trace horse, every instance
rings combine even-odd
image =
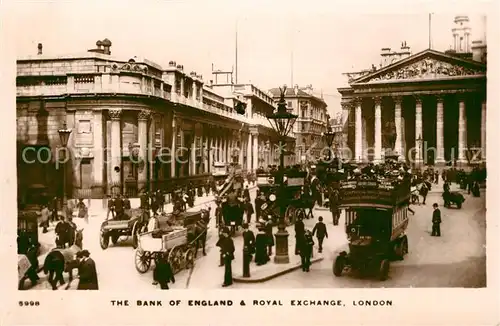
[[[73,275],[72,273],[73,269],[78,267],[78,262],[75,258],[76,253],[82,250],[83,246],[83,229],[81,229],[76,231],[74,243],[69,248],[61,249],[54,249],[49,253],[45,259],[43,268],[45,275],[49,274],[48,280],[51,285],[53,290],[57,290],[57,283],[60,282],[61,286],[65,284],[63,276],[63,272],[67,272],[69,275],[69,282],[66,288],[68,288],[73,279]]]
[[[195,241],[196,245],[195,254],[195,259],[197,255],[198,251],[201,245],[202,250],[204,256],[206,256],[206,250],[205,248],[207,239],[208,227],[210,220],[210,212],[211,208],[209,207],[201,210],[201,218],[194,226],[193,239],[190,241]]]

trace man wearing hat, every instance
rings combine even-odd
[[[434,202],[433,207],[434,209],[432,219],[432,231],[431,236],[436,236],[440,237],[441,236],[440,227],[441,221],[442,223],[441,217],[441,213],[438,207],[438,204]]]
[[[254,254],[255,250],[255,237],[254,233],[250,230],[249,231],[249,227],[248,223],[243,223],[243,227],[244,231],[242,235],[243,237],[244,242],[243,247],[244,254],[247,254],[247,257],[250,262],[252,259],[252,255]]]
[[[157,260],[153,275],[154,280],[153,285],[159,283],[162,290],[169,290],[168,283],[170,282],[175,283],[175,278],[170,264],[168,261],[168,253],[166,252]]]
[[[255,262],[258,266],[266,264],[270,259],[268,253],[267,249],[268,243],[268,237],[264,230],[264,226],[265,222],[264,220],[260,220],[258,226],[258,232],[255,239]]]
[[[318,252],[321,253],[323,248],[322,245],[325,237],[328,238],[328,235],[326,226],[323,222],[323,218],[324,217],[320,216],[312,231],[312,234],[314,237],[315,233],[318,240],[318,245],[319,247]]]
[[[301,217],[300,217],[296,220],[295,224],[294,229],[295,227],[295,236],[296,240],[295,249],[295,254],[298,255],[299,255],[300,252],[301,242],[302,241],[305,230],[305,226]]]
[[[90,259],[90,254],[88,250],[82,250],[77,253],[77,259],[79,259],[79,265],[78,269],[79,273],[79,282],[77,290],[98,290],[98,284],[97,273],[95,263],[91,257]]]
[[[232,261],[234,258],[234,253],[235,249],[233,239],[229,236],[230,230],[226,227],[224,227],[221,237],[217,243],[216,246],[220,247],[225,269],[224,276],[224,281],[222,285],[224,287],[231,286],[233,282],[232,271]]]

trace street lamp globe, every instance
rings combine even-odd
[[[278,103],[278,107],[276,111],[269,115],[267,115],[267,118],[273,128],[278,134],[280,138],[285,138],[290,133],[295,122],[298,117],[298,115],[288,112],[287,108],[287,104],[285,98],[286,86],[283,86],[283,88],[280,88],[280,99]]]

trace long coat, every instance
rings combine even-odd
[[[95,263],[92,258],[88,258],[80,263],[79,269],[79,283],[77,289],[80,290],[98,290],[98,284],[97,273]]]

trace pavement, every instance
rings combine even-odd
[[[417,214],[410,216],[410,223],[407,232],[409,239],[410,252],[404,261],[391,263],[390,278],[384,282],[348,276],[333,278],[332,265],[338,252],[347,249],[348,244],[344,229],[343,215],[338,226],[333,226],[331,214],[328,210],[314,209],[314,220],[306,220],[306,227],[311,228],[319,216],[323,216],[328,229],[329,237],[324,243],[324,250],[321,256],[314,249],[314,259],[318,259],[309,273],[302,272],[297,266],[299,257],[294,255],[294,234],[293,227],[288,227],[290,264],[283,265],[274,263],[272,257],[270,263],[257,267],[252,261],[251,268],[251,278],[242,278],[242,236],[238,235],[234,237],[236,252],[232,266],[235,283],[229,288],[277,288],[382,287],[480,287],[486,284],[485,223],[485,198],[483,190],[481,197],[477,198],[464,194],[466,200],[461,210],[441,208],[443,217],[442,238],[430,237],[432,203],[437,202],[442,205],[441,191],[428,194],[427,205],[411,205]],[[75,222],[84,229],[84,247],[91,252],[91,256],[96,262],[101,290],[123,290],[123,279],[139,291],[146,291],[156,288],[152,283],[152,269],[142,275],[135,270],[134,253],[130,239],[122,237],[117,245],[111,245],[107,250],[102,250],[99,245],[99,228],[107,212],[101,205],[91,205],[89,224],[85,224],[81,219],[75,218]],[[176,283],[170,285],[172,289],[220,289],[223,280],[224,268],[219,266],[219,248],[214,245],[218,239],[218,231],[213,217],[208,230],[206,250],[207,255],[203,256],[200,249],[193,269],[180,271],[176,276]],[[212,206],[212,218],[215,207],[212,196],[196,198],[195,207],[189,210],[198,210],[202,204]],[[39,274],[43,281],[31,288],[36,290],[50,289],[45,275]],[[75,290],[77,282],[73,282],[68,289]],[[251,191],[251,196],[255,198],[255,187]],[[41,237],[49,238],[50,232]],[[255,222],[250,227],[255,231]],[[172,209],[166,205],[166,211]]]

